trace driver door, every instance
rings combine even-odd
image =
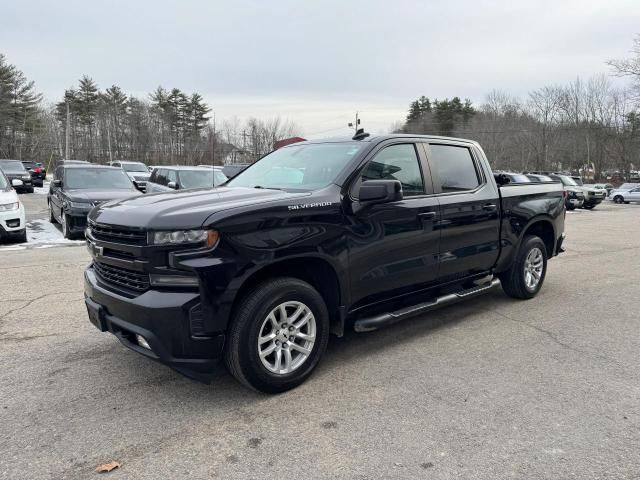
[[[431,176],[424,157],[424,152],[418,143],[397,143],[381,147],[366,163],[359,177],[351,188],[351,195],[357,201],[359,186],[369,180],[399,180],[403,187],[403,200],[394,202],[365,206],[350,217],[348,245],[352,303],[369,303],[410,291],[437,279],[440,233],[437,227],[439,204],[437,198],[433,196]]]

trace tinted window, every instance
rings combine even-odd
[[[362,174],[362,181],[365,182],[369,180],[399,180],[403,188],[403,194],[407,196],[424,194],[424,185],[418,158],[413,144],[403,144],[399,145],[393,145],[385,148],[375,156],[373,160],[369,162]]]
[[[477,170],[469,149],[465,147],[461,147],[448,145],[434,145],[430,145],[431,154],[430,158],[434,177],[434,184],[441,186],[442,192],[456,192],[476,189],[480,183]]]
[[[157,178],[156,177],[156,182],[161,185],[166,185],[167,183],[167,170],[165,169],[158,169]]]
[[[0,191],[8,190],[9,188],[9,183],[7,179],[3,173],[1,171],[0,173]]]

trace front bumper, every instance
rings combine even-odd
[[[191,335],[191,324],[195,310],[199,304],[199,294],[195,292],[184,292],[149,290],[134,298],[130,298],[116,294],[101,284],[91,265],[85,270],[84,280],[85,300],[90,321],[100,330],[112,333],[128,348],[166,365],[187,376],[203,382],[209,382],[213,371],[219,360],[224,346],[224,333],[208,337],[195,337]],[[142,336],[151,348],[141,347],[136,338],[136,334]]]
[[[4,238],[8,238],[19,235],[23,232],[26,227],[25,211],[22,202],[19,202],[19,208],[15,210],[4,211],[0,212],[0,237]]]

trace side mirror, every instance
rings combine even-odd
[[[168,182],[167,187],[173,189],[177,189],[178,187],[178,186],[175,182],[171,181],[172,182]]]
[[[12,187],[20,187],[24,185],[23,181],[19,179],[12,179],[11,183]]]
[[[62,181],[60,179],[56,179],[52,181],[52,186],[56,188],[60,188],[62,185]]]
[[[358,195],[358,199],[361,204],[371,205],[372,204],[388,203],[403,200],[403,195],[402,186],[399,180],[370,180],[362,183]]]

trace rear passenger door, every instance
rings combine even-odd
[[[438,196],[440,204],[440,220],[438,225],[441,233],[439,276],[440,283],[491,270],[497,260],[499,253],[500,203],[495,183],[490,180],[492,173],[485,170],[480,152],[468,143],[434,143],[425,144],[433,177],[434,191]]]

